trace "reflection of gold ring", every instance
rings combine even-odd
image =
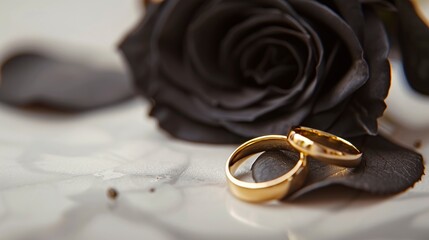
[[[269,135],[252,139],[239,146],[230,156],[226,164],[226,174],[229,187],[233,194],[240,199],[250,202],[259,202],[280,199],[300,188],[304,182],[308,171],[307,164],[307,159],[305,154],[301,152],[300,154],[300,158],[294,167],[290,171],[275,179],[269,181],[257,183],[247,182],[239,180],[233,175],[240,165],[244,163],[250,156],[260,152],[272,150],[293,150],[287,140],[287,136],[275,135]]]
[[[289,132],[288,139],[289,143],[296,149],[304,154],[325,162],[331,164],[347,167],[355,167],[359,165],[361,160],[362,154],[353,144],[337,136],[315,129],[304,127],[296,127]]]

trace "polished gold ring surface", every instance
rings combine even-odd
[[[347,167],[355,167],[359,165],[361,161],[362,153],[352,144],[344,139],[329,133],[316,129],[305,127],[297,127],[292,129],[288,135],[288,141],[294,148],[303,153],[314,158],[330,164]]]
[[[250,156],[260,152],[272,150],[290,150],[297,151],[291,147],[286,136],[278,135],[269,135],[252,139],[239,146],[230,156],[226,164],[226,173],[228,185],[231,192],[239,199],[250,202],[261,202],[280,199],[297,190],[303,185],[308,171],[307,164],[307,159],[305,153],[300,153],[300,158],[294,167],[290,171],[279,177],[269,181],[256,183],[243,181],[238,179],[234,175],[239,166],[245,162]]]

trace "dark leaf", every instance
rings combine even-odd
[[[98,68],[91,66],[72,62],[59,60],[39,54],[31,53],[23,53],[12,56],[1,65],[0,101],[17,106],[22,106],[39,105],[52,108],[59,110],[74,111],[88,110],[113,104],[128,99],[134,95],[133,85],[131,80],[126,73],[115,70]]]
[[[253,178],[259,182],[268,181],[274,178],[280,177],[282,175],[286,172],[293,168],[299,158],[299,154],[297,152],[276,150],[274,151],[267,151],[260,155],[257,159],[252,166],[252,172]]]
[[[356,168],[347,168],[325,164],[319,161],[309,158],[309,174],[306,182],[303,188],[294,193],[290,198],[295,198],[317,189],[332,185],[341,185],[375,194],[392,194],[401,192],[413,186],[416,182],[420,180],[424,172],[423,158],[420,154],[395,144],[380,136],[366,136],[360,147],[363,153],[363,157],[361,165]],[[262,153],[252,166],[252,174],[256,182],[263,182],[275,178],[291,169],[299,155],[282,151]]]
[[[405,71],[410,86],[418,92],[424,94],[429,95],[429,28],[419,16],[411,2],[407,0],[396,0],[399,18],[399,37],[402,53]]]

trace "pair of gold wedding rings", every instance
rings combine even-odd
[[[307,160],[307,155],[326,163],[346,167],[355,167],[359,165],[361,160],[362,154],[354,145],[344,139],[329,133],[315,129],[306,127],[297,127],[292,129],[287,136],[279,135],[268,135],[252,139],[239,146],[230,156],[226,164],[226,173],[228,185],[233,195],[242,200],[250,202],[262,202],[281,199],[299,189],[304,183],[308,173]],[[279,150],[298,151],[300,155],[300,158],[292,169],[283,175],[270,181],[256,183],[243,181],[234,176],[238,168],[249,158],[253,155],[263,151]]]

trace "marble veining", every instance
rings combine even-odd
[[[150,239],[373,239],[423,239],[429,232],[429,185],[425,177],[414,189],[392,197],[377,197],[347,189],[332,189],[319,192],[292,203],[250,204],[235,199],[226,189],[224,173],[225,160],[235,147],[228,145],[210,145],[190,143],[172,139],[157,128],[153,120],[142,116],[148,106],[141,98],[136,100],[92,113],[75,116],[70,119],[47,113],[21,111],[0,105],[0,122],[9,124],[0,124],[0,157],[0,239],[99,239],[103,238]],[[112,186],[120,193],[115,200],[108,198],[105,191]],[[391,133],[400,134],[402,141],[407,141],[414,135],[407,136],[399,129]],[[427,157],[429,148],[424,144],[422,150]]]

